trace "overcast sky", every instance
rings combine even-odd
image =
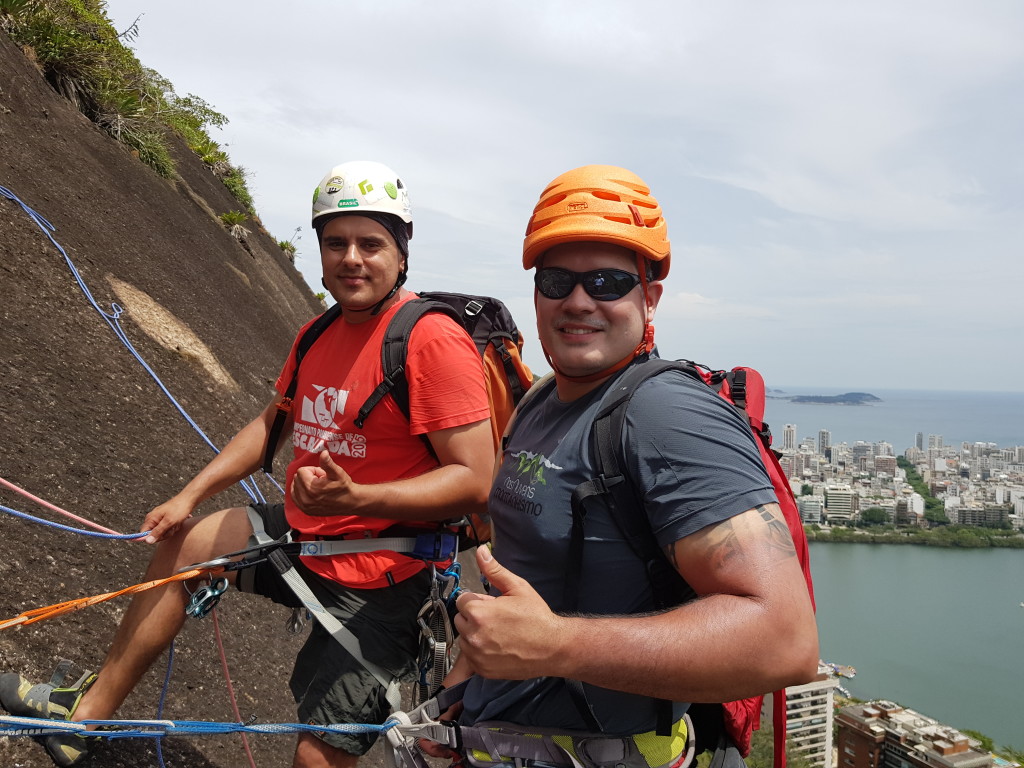
[[[526,335],[526,359],[538,372],[547,370],[536,339],[530,276],[520,268],[524,225],[544,185],[566,170],[591,162],[627,166],[647,181],[666,212],[674,259],[655,326],[662,356],[692,358],[721,368],[744,363],[761,369],[771,387],[1024,390],[1024,158],[1024,5],[1017,0],[808,2],[535,2],[320,0],[316,2],[108,0],[108,14],[121,31],[141,15],[135,49],[141,61],[172,81],[179,95],[198,94],[231,121],[211,134],[246,171],[262,222],[278,240],[289,239],[299,228],[297,266],[319,291],[319,256],[309,221],[312,189],[330,167],[345,160],[374,159],[394,167],[410,189],[414,218],[409,287],[493,294],[508,303]]]

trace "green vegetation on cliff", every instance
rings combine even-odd
[[[246,185],[244,168],[232,166],[226,153],[210,137],[207,129],[222,127],[229,121],[196,95],[179,96],[166,78],[141,64],[126,44],[139,35],[138,20],[120,34],[110,23],[103,0],[0,0],[0,26],[37,64],[49,84],[101,128],[164,178],[174,178],[175,168],[168,144],[169,131],[179,135],[225,185],[249,214],[255,214],[252,197]]]

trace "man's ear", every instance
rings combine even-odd
[[[659,282],[650,282],[647,287],[647,293],[648,301],[646,309],[646,318],[648,323],[653,322],[656,308],[663,294],[663,283]]]

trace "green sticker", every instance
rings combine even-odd
[[[397,189],[395,185],[390,182],[385,182],[385,190],[389,196],[393,199],[397,199]]]
[[[371,191],[373,190],[373,186],[368,179],[360,182],[358,186],[361,194],[365,196]]]
[[[320,193],[320,188],[321,187],[317,186],[314,191],[313,198],[313,203],[314,205],[317,201]]]
[[[337,208],[345,208],[358,207],[360,202],[356,199],[343,199],[338,202]]]

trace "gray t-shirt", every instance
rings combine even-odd
[[[553,388],[532,399],[517,417],[489,498],[495,557],[508,569],[529,581],[555,612],[623,615],[655,610],[655,602],[642,565],[600,503],[588,506],[579,605],[565,605],[564,582],[572,520],[570,497],[576,486],[592,478],[588,444],[591,423],[612,380],[585,397],[566,403],[558,400]],[[636,486],[643,489],[646,513],[660,545],[666,546],[701,529],[777,499],[748,426],[734,408],[706,386],[679,371],[670,371],[649,379],[638,388],[629,404],[624,433],[628,471]],[[463,723],[499,720],[558,729],[586,730],[587,726],[560,677],[510,681],[473,679],[465,693]],[[586,685],[585,692],[606,733],[629,734],[651,731],[656,724],[656,704],[649,698]],[[679,717],[687,705],[678,703]]]

